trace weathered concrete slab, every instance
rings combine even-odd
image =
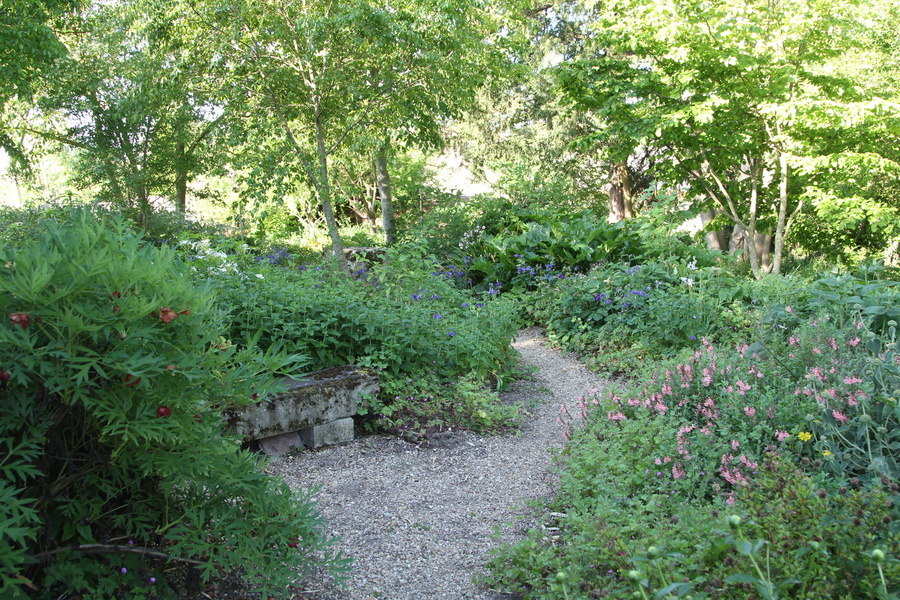
[[[351,366],[342,366],[316,372],[301,380],[287,380],[287,391],[252,405],[228,411],[225,415],[228,424],[234,432],[249,441],[302,430],[352,416],[357,413],[360,395],[375,394],[379,389],[379,379],[372,370]]]
[[[305,445],[300,436],[297,432],[291,432],[289,433],[281,434],[260,439],[258,441],[260,451],[270,456],[280,456],[301,448]]]
[[[318,448],[324,446],[335,445],[352,441],[354,438],[354,423],[352,417],[345,417],[331,422],[303,429],[298,432],[299,438],[306,447],[311,448]]]

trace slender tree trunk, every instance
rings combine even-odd
[[[332,241],[332,252],[334,257],[338,262],[343,270],[349,274],[350,270],[345,254],[332,207],[332,196],[330,182],[328,177],[327,156],[324,139],[324,126],[320,109],[317,102],[315,114],[316,135],[318,162],[318,175],[315,182],[317,193],[324,214],[329,235]]]
[[[754,158],[749,161],[749,169],[751,181],[751,190],[749,214],[749,219],[745,239],[745,247],[747,250],[751,269],[754,275],[757,279],[761,277],[758,255],[756,249],[756,227],[758,200],[758,164]]]
[[[773,258],[772,273],[779,274],[781,270],[784,244],[784,239],[786,235],[787,206],[788,202],[788,162],[786,153],[780,151],[779,156],[780,175],[779,190],[779,209],[775,237],[774,260]]]
[[[388,144],[386,141],[379,149],[376,154],[376,176],[378,191],[381,203],[383,228],[385,233],[385,242],[388,247],[392,246],[395,242],[395,234],[391,184],[388,168],[387,150]]]
[[[175,184],[175,209],[178,214],[182,216],[186,215],[186,207],[187,187],[188,177],[184,142],[180,140],[176,143]]]
[[[609,197],[609,222],[614,223],[633,217],[632,194],[631,181],[626,162],[614,164],[611,169],[611,173]]]

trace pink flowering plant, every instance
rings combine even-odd
[[[774,364],[760,356],[748,354],[746,345],[735,351],[722,352],[705,340],[687,360],[676,362],[647,385],[625,394],[613,393],[603,399],[593,398],[590,402],[599,408],[591,416],[604,436],[612,436],[628,421],[646,422],[663,418],[667,425],[666,443],[654,461],[665,467],[667,484],[688,494],[708,498],[715,496],[731,501],[736,488],[747,484],[758,468],[759,457],[768,446],[788,447],[794,437],[791,433],[802,414],[788,392],[789,386]]]

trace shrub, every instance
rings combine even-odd
[[[162,586],[168,560],[193,563],[205,581],[222,569],[243,571],[262,591],[282,589],[314,563],[335,569],[342,563],[326,550],[328,540],[312,499],[263,474],[254,456],[239,450],[240,441],[223,430],[222,409],[248,403],[277,389],[274,374],[294,371],[297,360],[273,348],[264,353],[230,343],[222,326],[224,318],[209,287],[194,285],[186,266],[177,261],[171,248],[147,245],[118,218],[106,227],[89,211],[74,211],[58,225],[48,221],[38,241],[0,250],[0,445],[10,452],[0,471],[0,524],[0,582],[3,598],[22,597],[25,587],[41,586],[55,598],[61,592],[90,593],[92,598],[144,598],[154,581]]]
[[[458,287],[459,270],[445,269],[431,259],[404,249],[390,251],[385,264],[352,278],[332,266],[291,266],[289,262],[266,260],[257,263],[245,257],[214,256],[192,263],[217,288],[224,309],[228,312],[228,336],[236,340],[253,340],[263,348],[280,344],[311,359],[311,370],[353,363],[379,370],[384,392],[372,402],[370,414],[395,414],[395,421],[383,423],[389,427],[417,425],[434,417],[453,418],[455,425],[471,425],[478,428],[498,420],[479,418],[480,402],[463,401],[460,409],[448,413],[440,402],[420,403],[414,414],[393,406],[393,387],[402,387],[408,379],[416,379],[418,388],[428,386],[425,395],[443,399],[472,400],[473,395],[448,385],[468,378],[477,385],[505,386],[513,376],[516,354],[509,345],[518,324],[514,300],[491,293],[480,295]],[[401,416],[409,422],[396,422]]]
[[[702,339],[730,342],[744,334],[756,319],[755,310],[747,298],[746,283],[732,276],[728,269],[674,261],[650,261],[642,264],[610,263],[596,265],[587,273],[575,273],[549,281],[531,297],[531,311],[536,320],[546,324],[550,338],[565,348],[587,354],[600,353],[596,363],[606,363],[609,371],[622,370],[613,354],[625,348],[627,354],[657,358],[676,355],[681,349],[697,347]]]

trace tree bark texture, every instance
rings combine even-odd
[[[176,144],[176,160],[175,169],[176,173],[175,180],[175,209],[178,214],[182,216],[186,215],[186,203],[188,175],[187,171],[185,145],[183,141],[179,140]]]
[[[630,175],[626,163],[623,162],[614,164],[611,169],[610,187],[609,194],[609,222],[614,223],[633,217],[632,194],[632,188]]]
[[[376,176],[378,192],[380,198],[382,214],[382,223],[385,234],[386,246],[391,247],[395,242],[395,235],[391,183],[388,168],[387,143],[378,150],[376,157]]]
[[[705,237],[708,249],[717,250],[724,252],[728,252],[728,244],[726,232],[722,230],[709,230],[705,232]],[[709,223],[714,220],[718,213],[715,209],[711,209],[701,213],[699,216],[704,227]]]
[[[328,178],[327,155],[324,139],[324,129],[322,116],[317,105],[316,110],[316,135],[318,162],[318,177],[316,177],[315,185],[319,199],[325,218],[327,227],[332,243],[332,252],[334,257],[338,262],[343,270],[349,274],[350,270],[338,229],[332,206],[331,189],[330,182]]]

